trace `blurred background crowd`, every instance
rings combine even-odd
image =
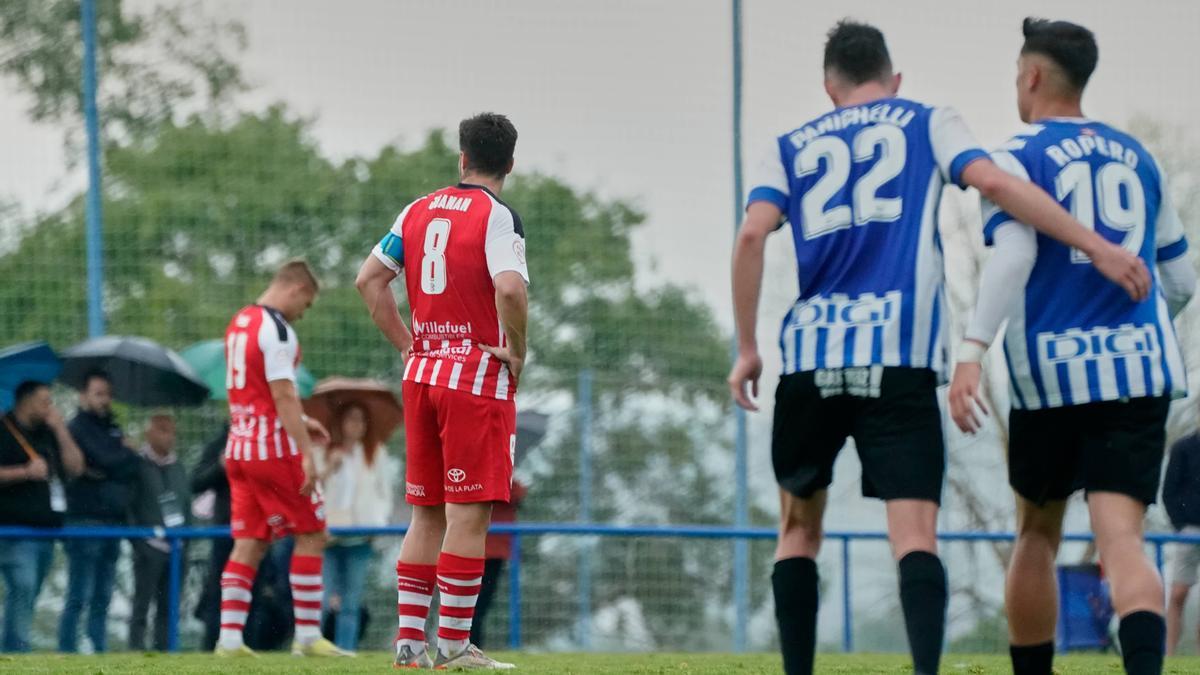
[[[66,653],[109,650],[109,611],[123,558],[132,569],[125,649],[165,651],[168,645],[170,546],[163,529],[196,524],[229,525],[231,500],[225,472],[226,424],[215,424],[210,442],[185,453],[178,445],[174,410],[225,398],[225,357],[221,341],[200,342],[178,354],[146,338],[106,337],[83,342],[58,355],[45,343],[22,344],[0,351],[0,408],[6,411],[0,431],[0,526],[37,527],[43,537],[0,539],[0,577],[3,581],[3,629],[0,652],[31,651],[35,607],[56,556],[62,556],[66,584],[57,618],[57,650]],[[331,443],[316,450],[319,482],[325,496],[327,524],[334,528],[365,528],[408,524],[408,509],[394,487],[402,480],[403,460],[391,441],[404,420],[398,398],[386,385],[373,380],[331,377],[319,382],[304,368],[298,377],[306,412],[331,430]],[[355,651],[371,617],[364,599],[372,563],[387,558],[380,543],[365,535],[334,537],[326,552],[322,631],[341,647]],[[279,649],[290,643],[292,608],[287,572],[291,540],[276,540],[258,575],[245,641],[254,649]],[[219,538],[203,543],[208,552],[185,552],[196,564],[183,566],[201,578],[195,602],[186,607],[203,626],[200,648],[213,649],[219,630],[220,577],[233,541]],[[494,535],[488,542],[488,566],[478,608],[484,617],[511,549],[507,537]],[[70,538],[57,543],[52,530],[63,527],[104,529],[123,525],[149,528],[151,536],[135,538]],[[514,503],[497,508],[496,521],[513,521],[526,488],[518,483]],[[539,419],[524,415],[522,442],[530,443],[529,425]],[[483,644],[486,621],[476,621],[475,643]],[[390,626],[391,616],[373,618]],[[69,420],[61,408],[74,408]],[[73,402],[66,388],[77,390]]]

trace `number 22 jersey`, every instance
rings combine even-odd
[[[389,269],[405,276],[408,298],[412,311],[413,355],[406,364],[403,380],[467,392],[473,395],[508,400],[515,396],[515,388],[507,367],[477,345],[505,346],[506,338],[497,313],[493,278],[504,271],[517,271],[528,284],[523,225],[518,215],[483,186],[461,183],[424,196],[406,207],[372,253]]]
[[[791,224],[799,277],[799,297],[784,319],[780,339],[785,374],[822,369],[880,365],[945,370],[945,321],[942,253],[936,216],[943,187],[948,181],[960,185],[962,170],[972,161],[986,156],[953,108],[936,108],[902,98],[892,98],[834,110],[776,139],[752,177],[748,202],[766,201],[777,206]]]
[[[1186,390],[1186,370],[1155,266],[1183,255],[1189,247],[1158,164],[1136,139],[1103,123],[1079,118],[1058,118],[1040,121],[1009,140],[993,157],[1000,167],[1043,188],[1087,228],[1139,255],[1152,271],[1153,287],[1147,300],[1134,303],[1122,289],[1103,278],[1084,254],[1037,233],[1037,254],[1029,280],[1009,318],[1004,342],[1015,408],[1037,409],[1150,396],[1182,396]],[[983,211],[985,244],[992,245],[996,230],[1015,219],[987,201]]]

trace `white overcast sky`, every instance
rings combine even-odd
[[[631,200],[646,210],[650,220],[636,237],[644,278],[685,283],[703,292],[723,316],[728,312],[727,262],[735,215],[731,163],[730,3],[726,0],[531,0],[442,2],[438,0],[256,0],[249,2],[209,1],[208,11],[238,17],[247,25],[250,46],[242,61],[255,90],[241,102],[252,109],[280,99],[316,120],[315,135],[331,155],[371,153],[387,142],[416,143],[430,127],[452,127],[462,116],[485,109],[507,112],[519,127],[518,161],[522,166],[560,175],[579,187]],[[1079,21],[1097,32],[1102,56],[1085,104],[1089,114],[1121,125],[1138,113],[1180,124],[1191,123],[1200,100],[1193,41],[1200,28],[1200,4],[1190,0],[1157,0],[1152,3],[1104,0],[974,2],[851,0],[834,3],[745,0],[745,149],[750,158],[771,133],[796,126],[830,107],[821,87],[820,66],[824,31],[843,15],[870,21],[884,29],[907,96],[958,107],[983,143],[996,144],[1015,128],[1013,81],[1021,18],[1030,13]],[[30,125],[24,118],[25,100],[6,81],[0,89],[0,195],[17,199],[27,210],[53,205],[64,175],[60,130]],[[794,291],[791,278],[778,278],[784,299]]]

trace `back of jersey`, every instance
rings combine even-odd
[[[1154,286],[1147,301],[1133,302],[1121,288],[1105,280],[1084,254],[1038,233],[1036,259],[1021,305],[1010,318],[1005,345],[1013,382],[1014,406],[1030,409],[1184,392],[1186,372],[1157,274],[1152,275]],[[1042,187],[1087,227],[1140,256],[1153,271],[1155,264],[1182,255],[1187,247],[1182,226],[1166,192],[1166,186],[1156,162],[1136,139],[1107,125],[1089,120],[1073,118],[1045,120],[1013,138],[994,157],[1001,167]],[[992,205],[985,205],[985,240],[990,245],[996,230],[1013,218]]]
[[[955,111],[893,97],[861,106],[837,109],[778,138],[759,167],[748,200],[775,203],[791,223],[799,276],[799,298],[784,319],[781,335],[785,374],[816,369],[885,365],[943,370],[945,364],[942,254],[937,231],[937,209],[945,182],[959,183],[962,170],[971,161],[985,156]]]
[[[241,460],[264,460],[295,456],[298,452],[294,440],[290,438],[279,420],[269,382],[281,380],[294,380],[301,357],[299,342],[294,330],[278,310],[260,305],[251,305],[240,310],[227,326],[225,345],[227,372],[226,388],[230,414],[230,430],[227,446],[227,457]]]
[[[403,269],[412,313],[413,353],[406,366],[403,380],[469,392],[475,395],[506,399],[514,397],[515,389],[506,366],[479,349],[477,345],[504,346],[505,338],[496,307],[494,276],[505,271],[516,271],[528,282],[522,224],[516,213],[484,187],[459,183],[421,198],[409,205],[396,220],[389,235],[375,248],[375,256],[399,274]]]

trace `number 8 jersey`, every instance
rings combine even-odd
[[[523,228],[519,216],[485,187],[461,183],[417,199],[401,212],[391,229],[374,250],[374,256],[399,275],[403,270],[412,311],[413,355],[406,364],[403,380],[468,392],[474,395],[506,400],[516,395],[508,368],[476,345],[505,346],[506,338],[497,313],[493,278],[504,271],[516,271],[528,282]]]
[[[1107,282],[1082,253],[1037,233],[1035,263],[1021,299],[1009,316],[1005,344],[1015,408],[1035,409],[1150,396],[1182,396],[1186,389],[1186,372],[1158,272],[1152,273],[1153,287],[1147,300],[1135,304],[1120,287]],[[1180,219],[1168,195],[1166,183],[1153,157],[1131,136],[1099,122],[1074,117],[1040,121],[1014,137],[993,156],[999,166],[1042,187],[1078,220],[1105,238],[1139,255],[1150,269],[1184,254],[1188,246]],[[986,201],[983,210],[985,243],[992,246],[996,230],[1015,219]]]
[[[956,112],[948,108],[935,108],[901,98],[889,98],[862,105],[836,109],[776,139],[753,176],[748,202],[765,201],[776,205],[791,224],[799,274],[799,298],[784,318],[781,334],[784,374],[821,369],[882,365],[945,370],[945,322],[942,251],[937,230],[937,209],[945,182],[960,183],[961,172],[969,162],[986,157]]]

